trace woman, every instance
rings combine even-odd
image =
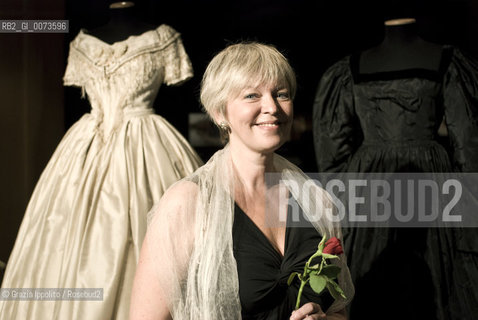
[[[285,184],[271,181],[291,181],[301,187],[308,179],[298,168],[274,153],[289,137],[293,114],[293,99],[296,88],[295,75],[287,60],[273,47],[257,43],[243,43],[229,46],[212,60],[202,78],[201,101],[209,115],[227,137],[228,144],[192,175],[176,184],[168,190],[154,211],[154,217],[143,245],[134,285],[131,309],[131,319],[285,319],[345,319],[345,307],[354,294],[344,255],[334,261],[343,269],[339,275],[339,284],[345,292],[347,299],[332,300],[327,294],[317,295],[310,290],[304,290],[302,307],[292,314],[299,285],[296,281],[287,287],[287,279],[293,271],[301,272],[306,261],[316,251],[321,235],[341,237],[340,229],[323,216],[314,215],[333,206],[325,191],[315,186],[310,189],[313,195],[307,200],[300,195],[299,188],[286,188]],[[308,228],[286,228],[280,217],[288,211],[289,191],[311,222]]]

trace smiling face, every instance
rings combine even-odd
[[[289,140],[293,114],[293,103],[288,88],[272,84],[266,85],[262,84],[257,86],[244,88],[236,97],[228,100],[226,107],[225,121],[229,124],[230,130],[230,143],[232,147],[246,148],[251,151],[263,154],[268,154],[275,151],[287,141]]]
[[[275,150],[289,139],[292,117],[292,101],[295,95],[296,87],[296,81],[295,74],[285,57],[273,46],[253,42],[235,44],[228,47],[215,56],[208,66],[204,74],[201,85],[201,101],[205,109],[214,121],[220,128],[222,122],[226,122],[230,128],[229,141],[236,146],[240,145],[259,152],[267,153]]]

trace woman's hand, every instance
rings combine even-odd
[[[318,304],[310,302],[305,304],[297,310],[293,311],[290,320],[312,320],[327,319],[326,315],[322,310],[319,304]]]

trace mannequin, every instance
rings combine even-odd
[[[365,51],[361,53],[359,65],[359,73],[366,73],[386,72],[413,69],[425,69],[435,71],[439,70],[442,52],[442,46],[428,42],[419,37],[417,33],[417,27],[415,18],[400,18],[385,21],[385,37],[381,44]]]
[[[109,7],[109,21],[104,25],[89,31],[90,34],[109,44],[125,40],[130,36],[137,36],[147,31],[155,29],[155,26],[140,20],[139,15],[138,8],[133,1],[124,1],[122,2],[112,2]]]

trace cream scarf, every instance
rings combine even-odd
[[[158,205],[151,210],[152,218],[149,228],[154,228],[154,232],[148,232],[148,240],[157,270],[157,274],[173,319],[216,320],[241,319],[238,277],[233,250],[232,230],[234,213],[233,184],[233,169],[229,147],[227,146],[212,156],[209,161],[190,176],[176,183],[163,197]],[[342,238],[340,226],[330,221],[324,213],[325,210],[333,210],[334,206],[330,197],[324,190],[311,183],[310,179],[298,168],[282,157],[274,153],[274,166],[291,193],[319,233],[332,237]],[[344,254],[338,259],[332,260],[343,269],[338,280],[348,299],[336,300],[326,312],[330,313],[343,309],[353,297],[354,289],[346,262],[346,258]],[[306,194],[301,191],[306,184],[309,190]]]

